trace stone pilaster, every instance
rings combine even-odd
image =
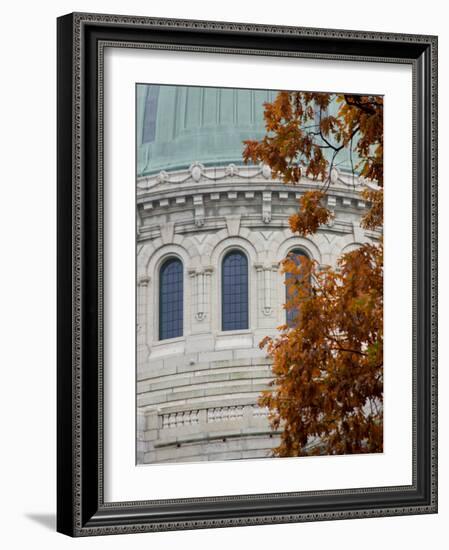
[[[191,287],[192,291],[192,311],[191,311],[193,326],[197,325],[203,332],[205,328],[209,328],[210,322],[211,287],[211,277],[214,269],[210,266],[205,267],[195,268],[188,269],[188,273],[192,283]]]
[[[136,307],[137,307],[136,315],[137,327],[136,326],[137,332],[136,338],[137,342],[137,351],[138,357],[143,358],[147,356],[148,352],[146,340],[147,336],[148,294],[151,282],[151,278],[145,275],[140,277],[138,280],[138,295]],[[142,361],[138,361],[138,364],[142,364]]]

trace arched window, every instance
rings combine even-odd
[[[300,265],[301,257],[309,258],[307,254],[303,250],[299,249],[295,249],[289,252],[288,257],[294,261],[296,265]],[[295,321],[299,313],[298,308],[291,308],[286,310],[286,324],[290,327],[294,326]],[[289,292],[289,285],[286,285],[286,302],[293,297]],[[294,277],[294,275],[286,272],[286,281],[290,278]]]
[[[248,329],[248,263],[246,255],[238,250],[232,250],[225,255],[222,264],[222,331]]]
[[[180,260],[172,257],[166,260],[161,266],[159,276],[159,339],[162,340],[182,336],[183,332],[183,266]]]

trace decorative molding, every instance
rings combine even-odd
[[[271,168],[267,164],[250,165],[231,163],[225,166],[205,166],[201,163],[197,161],[193,161],[188,168],[177,169],[173,170],[162,170],[153,174],[138,176],[137,187],[141,191],[147,190],[160,185],[171,186],[189,183],[197,184],[201,182],[219,182],[227,180],[241,181],[253,181],[257,180],[266,181],[273,181]],[[355,176],[351,173],[338,170],[334,168],[330,183],[335,187],[340,187],[347,190],[367,186],[374,189],[378,188],[376,184],[359,176]],[[303,176],[300,182],[306,184],[315,181]]]
[[[197,227],[202,227],[206,222],[205,216],[206,212],[214,216],[213,210],[207,210],[213,201],[223,205],[230,205],[236,201],[262,201],[262,219],[265,224],[271,224],[273,215],[273,197],[277,198],[289,207],[293,205],[302,195],[307,190],[321,189],[321,183],[305,178],[296,186],[287,185],[277,180],[265,181],[259,177],[246,181],[234,180],[228,184],[221,182],[212,183],[207,181],[195,182],[186,186],[179,185],[175,188],[157,184],[137,191],[137,207],[141,220],[139,235],[146,234],[149,214],[160,208],[165,209],[169,208],[175,210],[180,207],[188,208],[193,204],[194,214],[194,222]],[[347,208],[353,208],[361,213],[366,207],[366,202],[361,200],[359,191],[362,187],[349,189],[344,186],[338,184],[331,187],[327,199],[327,206],[332,210]],[[274,203],[278,208],[279,202]],[[334,225],[330,223],[328,227]]]
[[[248,414],[255,418],[267,418],[269,414],[267,407],[260,407],[255,403],[250,405],[235,405],[211,407],[204,409],[199,409],[187,410],[165,413],[161,411],[158,415],[158,424],[163,429],[171,429],[197,425],[202,421],[200,417],[205,413],[203,417],[207,423],[213,423],[239,420]]]
[[[207,422],[230,421],[239,419],[243,417],[244,411],[244,406],[240,405],[235,406],[228,406],[216,407],[207,409]]]
[[[260,407],[257,405],[252,405],[252,413],[254,417],[268,417],[269,413],[269,411],[267,407]]]
[[[194,425],[199,424],[199,410],[192,410],[188,411],[183,411],[172,413],[163,414],[159,415],[160,420],[160,424],[162,428],[174,428],[181,427],[189,425]]]

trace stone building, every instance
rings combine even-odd
[[[279,261],[289,253],[304,254],[323,265],[334,265],[340,254],[379,235],[361,229],[359,223],[365,208],[358,191],[363,183],[353,177],[348,151],[342,151],[338,167],[332,171],[332,183],[327,199],[336,216],[333,222],[308,239],[293,235],[288,226],[288,217],[298,209],[297,201],[304,191],[320,185],[305,178],[296,186],[288,186],[272,179],[269,166],[242,165],[242,140],[264,136],[263,102],[275,99],[274,91],[138,85],[137,93],[137,463],[196,461],[270,457],[270,450],[278,443],[279,434],[270,429],[266,410],[257,406],[257,398],[271,379],[270,362],[258,345],[265,335],[276,335],[276,327],[286,322],[284,281],[279,271]]]

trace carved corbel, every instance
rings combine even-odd
[[[138,285],[142,287],[146,287],[150,284],[151,280],[151,277],[146,275],[142,276],[138,279]]]
[[[198,227],[202,227],[205,222],[205,210],[203,200],[203,195],[195,195],[193,198],[194,211],[194,215],[195,225]]]
[[[263,192],[262,197],[262,218],[263,222],[267,224],[271,222],[272,216],[272,193],[270,192]]]

